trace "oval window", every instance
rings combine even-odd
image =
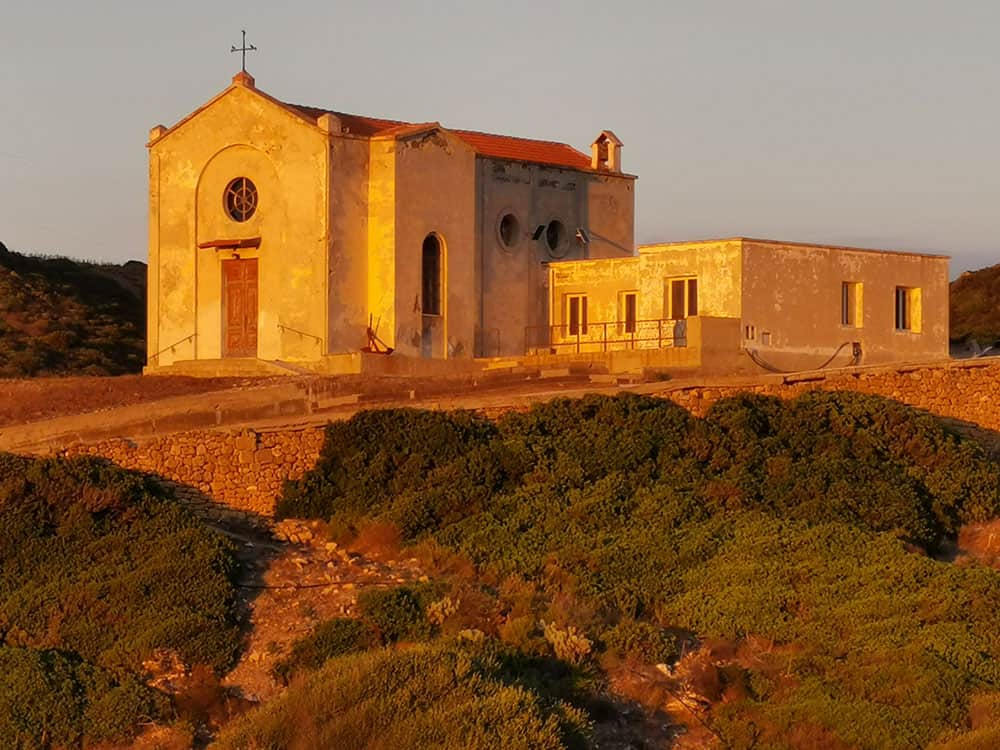
[[[516,216],[511,213],[506,213],[501,217],[498,227],[498,231],[500,239],[504,247],[511,248],[518,244],[520,237],[520,225]]]
[[[257,207],[258,197],[257,190],[253,182],[247,178],[241,177],[231,181],[225,190],[225,205],[227,213],[234,221],[245,222],[253,216]]]
[[[561,258],[566,255],[568,248],[567,235],[565,225],[558,220],[551,220],[546,228],[544,237],[548,250],[550,256],[554,258]]]

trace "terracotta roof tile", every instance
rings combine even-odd
[[[536,163],[582,170],[591,170],[591,157],[564,143],[521,138],[464,130],[449,130],[480,154],[485,157]],[[324,114],[332,114],[338,118],[349,133],[364,137],[390,134],[390,131],[402,132],[415,123],[355,115],[300,105],[286,104],[290,107],[313,119],[317,119]]]
[[[487,157],[522,161],[567,167],[575,169],[590,170],[592,165],[590,157],[566,144],[562,143],[521,138],[471,131],[455,130],[454,133],[480,154]]]

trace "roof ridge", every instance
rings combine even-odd
[[[359,115],[323,108],[285,102],[286,106],[299,112],[308,117],[318,118],[321,112],[341,118],[346,129],[368,138],[388,137],[395,131],[409,127],[434,125],[466,142],[479,156],[527,162],[586,171],[591,171],[591,156],[565,141],[523,137],[470,129],[452,128],[439,122],[417,123],[410,121],[365,115]]]
[[[475,135],[481,135],[494,137],[507,138],[514,140],[526,141],[536,143],[541,143],[551,145],[565,146],[574,150],[578,150],[570,144],[563,141],[536,138],[532,138],[523,136],[515,136],[485,131],[461,128],[452,128],[441,126],[450,131],[456,133],[465,133]]]
[[[471,128],[455,128],[444,125],[437,121],[400,120],[393,117],[388,117],[377,115],[351,113],[324,108],[287,102],[282,102],[286,105],[301,109],[321,111],[338,116],[342,116],[375,120],[392,123],[399,125],[421,125],[434,122],[450,132],[499,137],[545,144],[564,146],[577,150],[569,143],[553,139],[518,136]]]

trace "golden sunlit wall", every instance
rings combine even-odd
[[[328,184],[329,162],[328,135],[239,81],[166,134],[154,132],[150,147],[149,352],[151,364],[167,365],[176,360],[220,358],[223,353],[222,260],[238,257],[258,259],[258,357],[265,359],[316,359],[325,352],[328,249]],[[255,214],[245,222],[234,221],[225,210],[224,192],[231,179],[248,177],[257,187],[259,203]],[[260,238],[259,247],[238,250],[199,248],[202,243]]]

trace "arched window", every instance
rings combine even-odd
[[[422,314],[427,315],[441,315],[441,243],[436,234],[430,233],[423,242],[422,255]]]

